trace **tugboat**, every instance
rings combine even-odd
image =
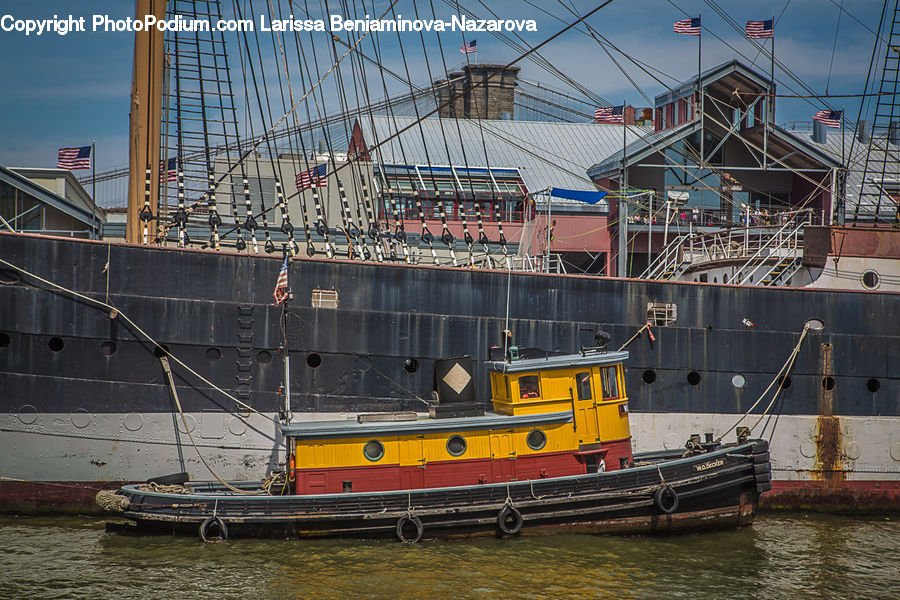
[[[287,410],[281,428],[286,444],[287,468],[279,478],[255,482],[156,481],[98,493],[99,507],[135,522],[126,529],[172,533],[198,533],[203,541],[226,539],[230,536],[398,538],[401,542],[417,542],[424,538],[492,533],[502,536],[560,531],[603,533],[663,533],[752,524],[760,493],[772,488],[767,441],[749,439],[749,429],[737,428],[737,443],[726,444],[692,435],[686,450],[633,454],[623,368],[628,352],[606,350],[604,343],[569,355],[512,347],[503,348],[501,359],[488,362],[493,412],[487,412],[476,402],[470,357],[437,361],[435,372],[437,399],[427,415],[413,412],[362,414],[354,420],[291,423]]]

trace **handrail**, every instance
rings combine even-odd
[[[759,258],[763,250],[769,247],[774,241],[778,240],[778,243],[771,249],[779,249],[785,247],[786,242],[794,238],[794,249],[795,254],[799,237],[799,231],[804,228],[808,222],[803,222],[795,226],[793,230],[782,240],[781,235],[788,226],[794,225],[794,221],[787,221],[776,233],[772,235],[768,241],[758,249],[756,253],[747,260],[738,270],[739,273],[743,273],[745,269],[749,268],[752,263]],[[762,259],[749,273],[745,274],[738,285],[743,285],[747,283],[765,263],[766,257],[762,257]]]
[[[677,237],[665,247],[656,260],[651,263],[639,277],[642,279],[654,279],[677,262],[682,244],[695,234],[691,233],[687,234],[683,234]]]

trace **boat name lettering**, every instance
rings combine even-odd
[[[711,461],[698,465],[694,466],[695,471],[700,472],[704,471],[718,467],[723,466],[725,463],[724,459],[719,459]]]

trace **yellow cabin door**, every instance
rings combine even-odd
[[[400,485],[401,489],[419,489],[424,487],[424,471],[425,467],[424,448],[424,435],[407,438],[400,438],[399,443],[400,477]]]
[[[503,482],[515,479],[515,468],[516,462],[512,436],[512,432],[499,432],[490,434],[492,482]]]
[[[575,384],[572,391],[575,417],[575,434],[579,444],[594,444],[600,441],[598,428],[597,407],[598,394],[601,393],[599,382],[595,387],[594,382],[599,375],[595,368],[591,370],[577,373],[575,377]]]

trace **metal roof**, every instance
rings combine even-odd
[[[38,171],[37,169],[15,168],[0,167],[0,180],[30,195],[38,201],[48,205],[86,225],[93,231],[97,231],[103,216],[94,215],[83,207],[74,204],[72,200],[51,191],[43,186],[32,181],[18,171]],[[70,171],[58,169],[42,169],[41,172],[46,172],[50,177],[62,175],[69,179],[68,183],[81,187]]]
[[[770,86],[774,91],[775,87],[771,83],[771,79],[737,60],[733,60],[718,65],[704,71],[700,76],[705,89],[713,84],[736,73],[740,78],[753,83],[764,89]],[[696,91],[698,77],[696,75],[681,83],[676,87],[660,94],[655,97],[655,108],[667,103],[690,95]],[[729,84],[734,83],[729,80]]]
[[[382,421],[360,423],[349,420],[294,423],[281,426],[282,434],[297,439],[348,438],[407,434],[451,432],[521,427],[572,422],[573,418],[573,411],[564,411],[529,415],[500,415],[492,412],[481,416],[458,417],[442,419],[426,418],[413,421]]]
[[[855,127],[848,127],[844,129],[828,129],[826,143],[819,143],[812,140],[812,124],[808,123],[794,124],[794,130],[781,129],[784,134],[798,140],[833,158],[836,163],[847,165],[846,198],[845,214],[852,214],[858,202],[863,180],[863,172],[866,166],[866,156],[869,150],[869,142],[854,141]],[[873,146],[869,167],[870,172],[869,179],[870,183],[873,176],[880,179],[880,166],[884,161],[884,150]],[[890,199],[882,197],[880,212],[881,216],[893,217],[896,207]],[[887,172],[884,178],[893,177],[900,181],[900,163],[896,162],[896,150],[888,155],[888,162],[895,165],[893,173]],[[860,209],[865,214],[875,213],[876,199],[871,196],[864,199]],[[867,189],[872,192],[877,190]]]
[[[654,131],[641,131],[641,135],[625,147],[624,154],[627,158],[629,166],[638,161],[667,147],[672,143],[689,135],[701,127],[699,121],[691,121],[684,124],[658,132]],[[617,173],[622,168],[623,152],[620,148],[612,154],[604,156],[602,160],[587,169],[589,176],[598,177]]]
[[[358,119],[365,142],[370,147],[407,127],[398,137],[388,141],[373,152],[372,159],[382,163],[405,164],[424,164],[503,168],[518,168],[528,190],[533,193],[556,187],[578,190],[597,190],[585,171],[600,158],[622,150],[623,142],[632,143],[647,133],[649,128],[630,126],[623,132],[625,126],[608,124],[531,122],[518,121],[426,118],[417,126],[415,118],[375,116]]]
[[[541,358],[522,359],[509,362],[503,361],[496,361],[487,363],[488,371],[504,373],[516,373],[560,369],[577,368],[585,366],[610,365],[627,361],[630,352],[624,351],[602,351],[600,352],[586,352],[579,354],[573,354],[548,356]]]

